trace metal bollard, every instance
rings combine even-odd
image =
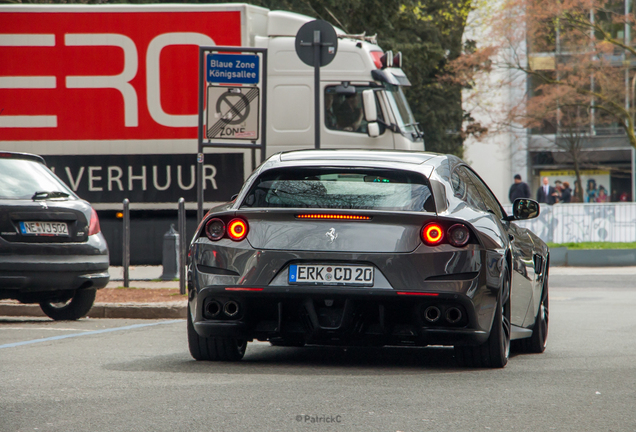
[[[186,294],[187,263],[186,256],[187,244],[186,221],[185,202],[184,198],[180,198],[178,202],[178,219],[179,243],[179,280],[180,294]]]
[[[163,236],[163,251],[162,258],[163,272],[160,278],[162,280],[173,280],[179,277],[179,252],[178,248],[179,242],[179,234],[175,229],[174,224],[171,224],[169,231]]]
[[[129,287],[129,277],[130,255],[130,222],[129,203],[129,199],[123,199],[123,238],[122,263],[123,271],[124,287]]]

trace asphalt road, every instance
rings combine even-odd
[[[53,322],[43,319],[0,319],[0,431],[443,431],[636,431],[636,279],[633,271],[587,274],[566,269],[553,269],[551,279],[551,321],[549,347],[543,355],[515,355],[504,370],[463,369],[456,366],[450,349],[431,347],[422,349],[404,348],[364,349],[316,348],[275,348],[263,343],[250,344],[244,361],[235,364],[196,362],[188,354],[184,321],[112,320],[87,319],[76,322]]]

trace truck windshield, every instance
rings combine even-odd
[[[386,86],[386,94],[390,105],[396,120],[397,124],[402,132],[418,132],[417,125],[409,105],[404,94],[402,87],[388,84]]]

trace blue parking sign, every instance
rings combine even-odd
[[[259,84],[259,55],[223,54],[213,53],[208,55],[207,60],[206,80],[211,83],[234,84]]]

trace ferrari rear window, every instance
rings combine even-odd
[[[421,211],[434,212],[435,208],[432,194],[425,177],[417,173],[406,171],[363,168],[287,168],[267,171],[257,178],[243,202],[241,207],[258,208],[303,208],[326,209],[363,209],[401,211]]]

